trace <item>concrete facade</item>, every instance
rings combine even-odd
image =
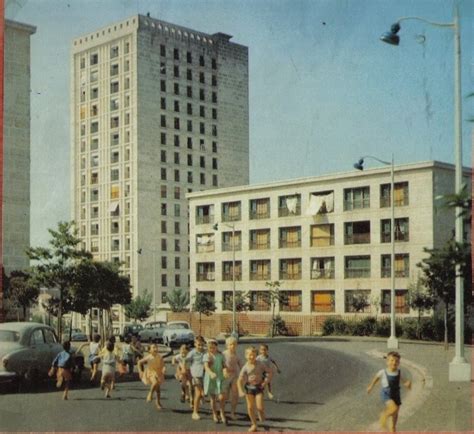
[[[124,272],[129,274],[135,295],[143,293],[145,289],[154,294],[157,306],[165,301],[165,295],[175,288],[188,290],[189,281],[188,256],[188,214],[185,194],[190,191],[245,184],[249,182],[248,101],[248,48],[229,41],[230,36],[219,34],[210,35],[148,17],[137,15],[74,40],[72,49],[71,84],[72,176],[73,218],[77,223],[84,247],[92,252],[97,259],[124,262]]]
[[[196,291],[205,292],[214,297],[218,311],[229,310],[233,284],[232,266],[233,260],[232,231],[235,231],[236,291],[250,292],[255,314],[268,311],[268,307],[261,298],[268,281],[281,281],[281,290],[288,292],[289,304],[281,310],[289,314],[348,314],[354,311],[351,299],[362,291],[370,303],[363,313],[390,312],[390,274],[392,270],[390,258],[390,168],[382,168],[286,181],[188,194],[190,205],[191,297],[195,296]],[[406,299],[409,284],[416,282],[418,273],[417,264],[424,258],[423,247],[435,248],[450,238],[454,225],[454,211],[441,208],[435,197],[454,191],[454,166],[436,161],[395,166],[395,282],[397,314],[410,314]],[[470,229],[466,228],[466,236],[470,236]],[[217,232],[212,226],[218,222]],[[291,198],[297,198],[297,203],[291,202]]]
[[[29,266],[29,261],[25,253],[30,244],[30,38],[36,31],[35,27],[17,22],[6,20],[5,33],[4,110],[3,199],[3,263],[7,274],[16,269],[23,269]]]

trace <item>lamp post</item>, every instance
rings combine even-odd
[[[449,23],[445,23],[433,22],[417,16],[401,17],[396,23],[391,26],[391,30],[383,34],[380,39],[384,42],[397,46],[400,39],[398,33],[401,27],[400,22],[408,20],[415,20],[420,21],[435,27],[451,28],[454,33],[454,148],[455,170],[455,191],[458,195],[462,190],[462,131],[461,108],[461,58],[460,27],[458,9],[455,5],[454,12],[453,22]],[[455,297],[456,301],[455,312],[456,323],[455,328],[455,356],[449,366],[449,381],[471,381],[471,365],[466,360],[464,356],[464,302],[463,297],[464,287],[459,263],[455,268]],[[455,208],[455,240],[458,244],[463,242],[463,223],[460,206]]]
[[[155,257],[156,251],[152,250],[140,248],[136,251],[140,256],[144,250],[152,253],[153,267],[153,295],[152,299],[153,305],[153,320],[156,321],[156,255]]]
[[[395,319],[395,239],[394,204],[394,158],[392,153],[391,163],[372,156],[365,156],[360,158],[358,162],[354,164],[354,168],[362,171],[364,168],[364,159],[369,158],[373,159],[385,165],[389,165],[391,169],[390,196],[391,213],[390,226],[391,254],[391,270],[390,277],[391,275],[390,302],[390,317],[391,329],[390,336],[387,341],[387,348],[392,349],[399,349],[398,340],[396,336]]]
[[[235,267],[235,224],[227,224],[223,223],[223,225],[231,229],[232,231],[232,329],[231,336],[238,340],[237,322],[236,313],[236,290]],[[214,223],[213,228],[216,232],[218,229],[219,223]]]

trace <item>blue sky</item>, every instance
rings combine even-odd
[[[32,90],[31,245],[44,244],[48,238],[46,229],[70,218],[70,174],[69,89],[70,46],[73,38],[137,13],[145,14],[211,34],[219,31],[233,35],[233,41],[249,47],[250,91],[250,183],[256,183],[351,170],[352,164],[359,156],[371,154],[389,161],[393,151],[396,164],[434,159],[453,163],[453,58],[453,30],[432,27],[417,21],[402,22],[400,46],[396,47],[381,43],[378,38],[401,16],[418,16],[437,22],[452,22],[453,0],[439,0],[134,0],[7,0],[6,17],[37,26],[37,32],[32,38]],[[474,60],[472,48],[474,37],[474,1],[460,0],[462,39],[463,149],[463,164],[471,165],[471,124],[466,120],[474,116],[473,99],[465,98],[474,88]]]

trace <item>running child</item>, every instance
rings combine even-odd
[[[52,367],[50,371],[50,376],[56,375],[57,382],[55,386],[59,389],[64,384],[63,400],[68,400],[68,394],[70,386],[72,379],[72,371],[74,364],[73,358],[70,352],[71,345],[69,341],[65,341],[63,344],[63,351],[57,354],[55,358],[52,363]]]
[[[100,345],[101,337],[98,333],[93,336],[92,342],[81,344],[77,350],[78,354],[85,346],[89,345],[89,354],[88,358],[91,369],[91,374],[90,383],[94,382],[96,376],[98,371],[98,367],[100,363],[100,359],[99,354],[101,350],[101,343]]]
[[[239,393],[237,384],[240,371],[242,367],[242,363],[236,352],[237,348],[237,339],[232,336],[226,339],[226,349],[223,354],[225,360],[224,373],[225,383],[224,391],[226,395],[226,400],[230,398],[231,406],[231,413],[230,418],[235,421],[236,417],[236,409],[239,397]],[[225,411],[225,401],[224,403],[224,413]]]
[[[188,352],[188,348],[184,343],[180,348],[179,353],[172,358],[172,364],[177,365],[175,377],[181,384],[181,402],[188,400],[192,408],[192,385],[191,383],[192,379],[190,369],[190,361],[186,359]]]
[[[269,356],[269,348],[267,344],[260,344],[259,349],[259,355],[257,356],[257,360],[265,364],[268,369],[272,370],[273,373],[276,368],[276,373],[282,373],[274,359]],[[272,392],[272,386],[271,382],[267,382],[268,397],[272,400],[274,396]]]
[[[159,411],[162,407],[160,400],[160,385],[164,382],[165,366],[164,361],[160,354],[159,355],[158,345],[152,344],[149,349],[149,354],[138,361],[137,365],[140,377],[143,383],[150,386],[150,389],[146,399],[147,403],[153,401],[153,396],[156,392],[156,406]]]
[[[395,432],[401,400],[400,395],[400,381],[407,389],[411,389],[411,381],[402,377],[399,369],[400,363],[400,353],[392,351],[387,354],[386,359],[386,368],[379,371],[375,376],[367,388],[367,393],[370,393],[375,384],[379,381],[381,381],[381,398],[385,406],[385,408],[380,415],[380,424],[382,429],[386,429],[388,419],[390,420],[389,429],[390,432]]]
[[[248,414],[251,421],[251,425],[248,431],[253,432],[257,431],[257,420],[256,413],[258,414],[258,418],[262,423],[265,419],[264,404],[263,394],[265,386],[272,380],[272,370],[261,362],[257,361],[257,351],[255,347],[251,346],[246,349],[245,354],[246,362],[240,372],[238,383],[239,395],[246,398]]]
[[[194,343],[194,349],[188,353],[186,360],[191,363],[190,369],[192,380],[192,385],[194,390],[193,407],[192,420],[200,420],[199,411],[200,403],[203,396],[204,360],[203,359],[205,354],[204,347],[205,342],[203,336],[196,336]]]
[[[114,389],[115,379],[116,363],[118,358],[115,352],[114,343],[109,340],[106,344],[105,348],[101,351],[100,355],[102,363],[101,389],[105,390],[105,398],[111,398],[110,392]]]
[[[210,403],[213,419],[215,423],[219,423],[221,420],[225,425],[227,422],[224,411],[225,405],[224,380],[224,357],[218,350],[218,344],[216,339],[209,339],[207,343],[208,352],[204,355],[203,359],[205,372],[204,375],[204,394],[210,398]],[[220,421],[217,410],[217,402],[219,401]]]
[[[131,376],[133,374],[134,366],[134,356],[133,351],[131,347],[131,339],[128,335],[125,339],[121,349],[121,358],[120,356],[122,367],[122,372],[126,373],[126,369],[128,366],[128,372]]]

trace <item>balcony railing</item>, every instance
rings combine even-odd
[[[320,269],[315,269],[311,270],[311,279],[334,279],[335,277],[335,272],[334,268],[326,269],[322,268]]]
[[[214,281],[215,279],[215,275],[214,271],[211,271],[207,272],[197,273],[197,281]]]
[[[286,206],[282,207],[279,207],[279,209],[278,213],[279,217],[284,217],[289,216],[300,215],[301,213],[301,205],[297,205],[296,208],[296,212],[294,213],[290,212]]]
[[[394,206],[396,207],[403,206],[407,206],[409,203],[409,198],[408,193],[405,193],[401,198],[395,199]],[[390,207],[391,205],[390,197],[381,197],[380,202],[380,206],[383,207]]]
[[[196,218],[196,224],[210,224],[214,223],[214,216],[212,215],[197,215]]]
[[[370,206],[370,201],[369,197],[364,199],[352,200],[345,200],[344,203],[344,210],[351,210],[356,209],[369,208]]]
[[[251,241],[250,244],[249,248],[252,250],[269,249],[270,247],[270,241],[262,242]]]
[[[222,221],[225,222],[231,222],[240,221],[241,219],[241,215],[240,210],[238,213],[234,214],[222,213]]]
[[[280,279],[289,280],[300,280],[301,278],[301,270],[295,272],[281,271],[280,270],[279,277]]]
[[[233,275],[232,271],[228,272],[224,272],[223,275],[222,280],[225,281],[233,281]],[[235,280],[241,281],[242,280],[242,276],[241,271],[236,270],[235,276]]]
[[[204,245],[200,244],[197,244],[196,248],[196,252],[199,253],[204,253],[213,252],[215,251],[215,247],[213,242],[212,244],[208,244]]]
[[[321,247],[334,245],[334,236],[326,236],[322,237],[311,237],[310,243],[311,242],[311,247]]]
[[[363,267],[359,268],[345,268],[345,278],[369,278],[370,276],[370,267]]]
[[[233,242],[231,241],[227,241],[229,242],[223,242],[222,245],[222,251],[233,251]],[[241,249],[241,242],[240,240],[236,240],[235,243],[235,251],[240,251]]]
[[[346,245],[355,244],[369,244],[370,242],[370,233],[360,233],[356,234],[348,235],[346,233],[345,238],[345,243]]]
[[[261,272],[250,272],[250,280],[270,280],[270,272],[263,273]]]
[[[292,248],[301,247],[301,240],[292,241],[288,241],[280,238],[279,243],[280,248]]]
[[[268,218],[270,217],[270,213],[269,210],[265,210],[267,211],[260,212],[254,211],[250,211],[250,219],[263,219]]]
[[[403,269],[401,270],[395,270],[395,277],[404,278],[409,277],[409,270],[407,269]],[[391,267],[382,267],[381,273],[381,277],[384,278],[392,277],[391,276]]]
[[[406,232],[396,231],[395,234],[395,241],[398,241],[405,242],[409,241],[409,233],[407,230]],[[385,243],[391,241],[391,234],[384,231],[381,235],[381,242]]]

